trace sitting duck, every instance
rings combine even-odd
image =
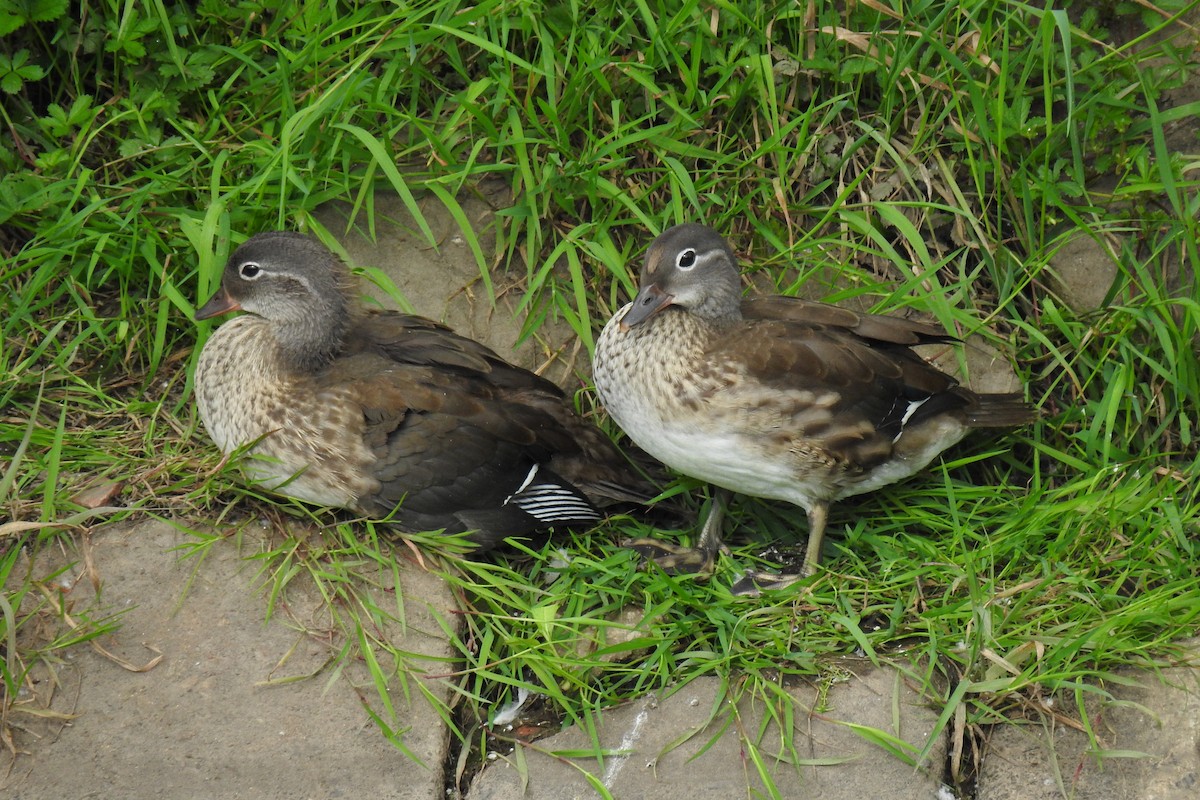
[[[600,430],[577,416],[556,384],[506,361],[489,348],[428,319],[392,311],[369,310],[356,303],[350,271],[329,249],[313,238],[289,231],[254,235],[230,255],[218,292],[194,315],[200,321],[238,310],[245,313],[219,326],[204,345],[195,371],[195,394],[201,418],[212,440],[226,455],[245,450],[243,469],[257,484],[282,495],[391,522],[406,530],[463,533],[482,550],[510,537],[540,538],[552,529],[590,527],[602,518],[598,507],[614,502],[644,501],[647,485]]]

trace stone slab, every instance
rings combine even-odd
[[[425,765],[419,765],[387,741],[367,714],[362,701],[380,707],[360,662],[350,663],[334,678],[329,661],[339,643],[335,633],[325,642],[310,633],[329,617],[320,598],[301,577],[293,581],[269,623],[259,562],[245,559],[260,549],[253,524],[245,529],[240,554],[233,539],[215,541],[202,559],[180,559],[192,537],[164,522],[105,527],[93,536],[90,556],[103,586],[97,608],[121,613],[119,630],[98,640],[110,653],[140,667],[161,655],[161,662],[145,672],[131,672],[83,644],[63,651],[52,708],[75,717],[65,724],[13,711],[19,757],[0,750],[0,796],[14,800],[57,797],[156,798],[170,797],[295,798],[363,797],[420,800],[442,796],[448,731],[418,692],[408,702],[394,686],[403,744]],[[446,658],[450,653],[431,614],[448,610],[453,600],[437,578],[414,568],[402,568],[406,633],[389,626],[388,636],[419,657]],[[65,600],[78,610],[92,605],[90,582],[76,570]],[[50,689],[50,675],[40,670],[39,694]],[[448,694],[437,680],[426,680],[436,695]],[[377,602],[394,608],[397,602],[381,591]],[[313,677],[286,683],[279,679],[316,673]],[[436,672],[445,664],[430,660]]]
[[[946,751],[939,740],[926,766],[917,770],[858,735],[847,723],[874,728],[902,738],[920,751],[932,731],[937,716],[890,669],[869,669],[830,688],[819,711],[817,689],[807,686],[789,689],[797,722],[790,743],[784,742],[775,723],[765,723],[761,703],[743,697],[734,708],[720,697],[720,680],[710,677],[698,678],[660,701],[650,696],[605,712],[597,727],[601,751],[618,754],[599,759],[574,754],[597,750],[587,733],[578,728],[569,729],[496,761],[479,774],[466,800],[559,800],[597,797],[588,777],[620,800],[646,800],[679,795],[696,799],[773,796],[841,800],[881,797],[929,800],[938,792]],[[894,730],[893,709],[898,711],[899,730]]]
[[[1038,800],[1067,797],[1077,800],[1193,800],[1200,796],[1200,669],[1181,667],[1161,672],[1129,670],[1119,673],[1138,685],[1109,684],[1110,700],[1088,702],[1089,714],[1101,751],[1096,753],[1083,730],[1059,723],[1048,713],[1040,723],[997,726],[991,731],[978,782],[977,800]],[[1079,714],[1071,707],[1063,712],[1072,720]],[[1200,641],[1192,645],[1200,659]]]

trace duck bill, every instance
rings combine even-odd
[[[206,304],[196,311],[194,317],[196,321],[200,321],[235,311],[241,310],[241,306],[230,296],[223,286]]]
[[[662,309],[673,303],[674,296],[665,292],[655,284],[651,283],[641,289],[620,322],[620,328],[622,332],[626,332],[632,327],[645,321]]]

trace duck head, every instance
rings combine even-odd
[[[622,332],[642,323],[664,309],[674,305],[709,321],[740,319],[741,288],[736,258],[731,248],[715,231],[703,225],[688,223],[671,227],[656,238],[647,251],[639,282],[639,292],[620,322]]]
[[[234,251],[226,264],[219,291],[194,314],[199,321],[235,311],[243,311],[265,320],[276,339],[283,355],[296,368],[312,371],[326,365],[340,350],[349,320],[349,273],[340,260],[321,243],[305,235],[292,232],[268,232],[252,237]]]

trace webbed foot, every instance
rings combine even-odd
[[[784,589],[812,575],[814,571],[806,564],[800,573],[772,573],[749,570],[730,587],[730,591],[734,596],[751,597],[759,597],[763,591],[774,591]]]
[[[655,563],[666,572],[673,575],[686,574],[707,576],[712,573],[718,553],[728,551],[722,541],[721,530],[726,506],[730,493],[723,489],[718,489],[696,545],[690,548],[671,544],[655,539],[644,538],[628,541],[622,544],[635,550],[647,560]]]
[[[646,560],[654,563],[668,574],[675,575],[688,574],[706,576],[712,573],[719,548],[693,547],[685,547],[650,538],[641,538],[622,542],[623,546],[633,549]]]

